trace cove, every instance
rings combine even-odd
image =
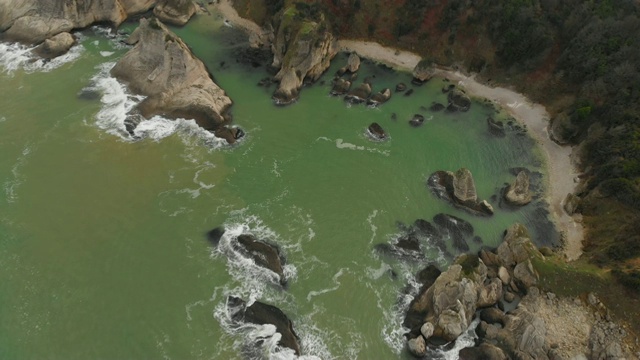
[[[185,28],[175,30],[207,66],[217,82],[233,100],[234,122],[248,134],[237,146],[223,146],[186,121],[172,122],[159,119],[142,128],[144,139],[133,142],[117,130],[119,125],[97,118],[101,114],[114,121],[122,118],[114,115],[136,101],[108,78],[101,68],[124,54],[126,49],[99,31],[83,32],[78,58],[48,71],[20,67],[8,73],[8,62],[3,62],[0,84],[0,269],[0,358],[243,358],[247,347],[246,339],[268,334],[268,328],[232,329],[224,309],[228,294],[275,304],[292,318],[306,358],[398,358],[402,352],[401,291],[420,266],[380,256],[373,247],[399,236],[398,222],[409,224],[419,218],[430,220],[439,213],[452,214],[470,222],[485,246],[496,246],[504,229],[518,220],[529,227],[539,245],[553,243],[545,205],[539,199],[517,210],[499,207],[499,191],[515,178],[510,169],[520,167],[544,174],[544,165],[533,140],[514,131],[499,139],[489,134],[486,117],[509,120],[481,101],[475,101],[468,113],[449,114],[426,111],[433,101],[446,102],[445,81],[435,78],[408,96],[395,92],[389,102],[377,108],[347,105],[341,98],[329,97],[332,75],[346,63],[346,54],[338,55],[320,82],[303,89],[299,102],[287,107],[275,107],[270,96],[273,90],[256,84],[269,75],[263,65],[236,61],[249,45],[244,34],[226,26],[215,16],[196,16]],[[277,243],[288,258],[290,279],[286,292],[266,284],[253,268],[244,266],[206,242],[204,233],[221,224],[234,233],[249,232]],[[488,219],[470,215],[433,196],[425,181],[435,170],[456,170],[462,166],[472,170],[479,196],[492,202],[497,213]],[[410,75],[365,61],[356,84],[370,75],[375,91],[411,80]],[[371,122],[378,122],[391,136],[386,142],[372,142],[364,132]],[[425,123],[416,129],[407,124],[414,114],[425,115]],[[449,261],[432,248],[429,259],[442,267]],[[97,99],[77,98],[86,87],[97,88]],[[396,281],[389,276],[390,268],[399,275]],[[468,244],[476,251],[481,244]]]

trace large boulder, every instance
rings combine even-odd
[[[174,25],[181,26],[185,25],[196,12],[196,4],[191,0],[159,0],[153,11],[155,16],[159,18],[162,21]]]
[[[330,61],[336,54],[337,50],[334,37],[329,30],[330,25],[321,12],[310,14],[300,10],[303,5],[295,4],[283,10],[280,16],[276,21],[277,27],[276,35],[271,48],[274,55],[272,66],[280,70],[274,77],[280,84],[272,96],[276,104],[284,105],[292,103],[298,98],[300,89],[305,81],[315,82],[330,65]]]
[[[362,82],[357,88],[353,89],[345,96],[345,100],[351,103],[358,104],[366,101],[370,95],[372,91],[371,86],[368,82]]]
[[[488,216],[493,214],[493,208],[486,200],[482,201],[478,200],[474,179],[470,171],[464,167],[454,173],[449,171],[437,171],[429,177],[427,184],[434,194],[439,197],[450,202],[455,206],[468,211],[473,214]]]
[[[465,93],[465,92],[457,88],[453,88],[448,94],[448,100],[449,104],[448,109],[450,111],[460,111],[465,112],[469,110],[471,105],[471,101],[469,97]]]
[[[195,57],[186,44],[157,19],[140,19],[140,25],[131,35],[128,41],[136,45],[120,59],[111,71],[112,75],[127,84],[133,92],[146,96],[144,101],[137,107],[145,118],[160,114],[174,118],[192,118],[204,129],[214,131],[230,120],[229,109],[233,102],[219,86],[214,83],[203,63]]]
[[[38,44],[62,32],[69,32],[74,29],[85,28],[95,23],[107,23],[115,27],[121,24],[129,15],[147,11],[155,5],[156,0],[5,0],[0,2],[0,30],[4,39],[32,44]]]
[[[296,355],[300,356],[300,349],[299,338],[295,332],[291,320],[278,308],[274,306],[257,301],[248,306],[244,300],[236,297],[230,296],[227,301],[227,305],[232,315],[232,319],[239,323],[251,323],[260,325],[271,324],[275,326],[277,332],[282,335],[278,343],[280,346],[292,349]]]
[[[433,63],[429,60],[423,59],[414,67],[413,72],[413,76],[412,83],[416,85],[421,85],[429,80],[433,77],[435,71],[435,67]]]
[[[348,93],[352,83],[349,81],[342,78],[337,78],[334,82],[332,89],[331,88],[330,94],[334,96],[338,96],[343,95]]]
[[[67,53],[70,48],[77,42],[74,36],[67,32],[62,32],[46,40],[41,44],[33,50],[38,56],[48,59],[52,59]]]
[[[532,196],[529,190],[529,176],[526,171],[520,171],[517,175],[514,183],[510,184],[506,189],[504,197],[507,202],[512,205],[518,206],[522,206],[527,204],[532,201]]]
[[[384,140],[388,138],[387,134],[384,130],[378,123],[374,122],[368,128],[368,134],[375,140]]]
[[[496,346],[489,343],[483,343],[478,346],[466,348],[460,350],[459,355],[459,360],[506,360],[510,358],[505,354],[503,350]]]
[[[243,234],[237,237],[237,245],[239,250],[254,261],[257,265],[269,270],[277,274],[281,285],[286,285],[287,281],[284,272],[284,268],[285,260],[278,247],[263,241],[257,240],[253,235],[247,234]]]
[[[391,92],[389,88],[386,88],[381,91],[373,95],[369,98],[367,102],[369,105],[376,106],[380,104],[382,104],[388,101],[391,97]]]

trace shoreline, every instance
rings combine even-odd
[[[575,261],[582,255],[582,243],[584,232],[580,215],[569,216],[563,209],[563,203],[567,194],[575,191],[577,184],[573,179],[580,175],[571,159],[573,148],[569,146],[561,146],[550,139],[547,129],[550,117],[544,106],[532,102],[522,94],[504,87],[493,87],[483,84],[476,80],[474,75],[469,76],[460,72],[441,68],[436,68],[435,76],[443,77],[455,82],[465,90],[470,97],[488,99],[506,111],[527,128],[529,133],[538,144],[544,153],[548,174],[548,184],[545,199],[548,203],[552,219],[561,235],[561,243],[566,261]],[[337,40],[337,48],[339,52],[355,52],[361,57],[386,64],[398,70],[412,71],[422,57],[411,52],[383,46],[375,42],[354,40]],[[215,7],[226,20],[248,32],[250,36],[262,37],[264,32],[258,25],[247,19],[241,18],[228,0],[221,0]]]

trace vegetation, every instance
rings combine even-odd
[[[585,255],[598,266],[614,270],[615,278],[636,289],[640,272],[640,237],[635,231],[640,215],[640,7],[638,1],[622,0],[382,0],[372,1],[350,0],[317,0],[295,1],[286,0],[285,5],[295,4],[298,11],[324,12],[339,37],[373,39],[384,44],[411,50],[442,65],[462,65],[477,72],[482,77],[514,86],[536,100],[545,104],[554,117],[553,122],[561,125],[560,140],[581,146],[582,162],[585,172],[579,197],[583,200],[578,210],[583,213],[588,230]],[[271,0],[251,1],[252,6],[259,7],[258,3],[273,4]],[[283,6],[279,5],[267,11],[272,15]]]

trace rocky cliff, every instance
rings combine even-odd
[[[272,66],[280,70],[274,77],[279,83],[278,89],[274,92],[273,97],[277,104],[288,104],[297,100],[299,93],[304,81],[315,82],[330,65],[330,61],[336,54],[335,40],[329,29],[329,25],[323,13],[313,13],[306,8],[293,5],[282,11],[277,22],[277,28],[272,47],[272,51],[274,55]]]
[[[205,129],[215,131],[230,120],[228,112],[232,102],[222,89],[214,83],[203,63],[196,58],[185,43],[156,18],[148,20],[142,19],[139,26],[131,35],[127,42],[136,45],[120,59],[111,71],[112,75],[127,84],[132,91],[146,96],[146,98],[138,107],[142,115],[147,118],[159,114],[175,118],[179,117],[195,119],[198,124]],[[226,140],[233,142],[235,136]]]

